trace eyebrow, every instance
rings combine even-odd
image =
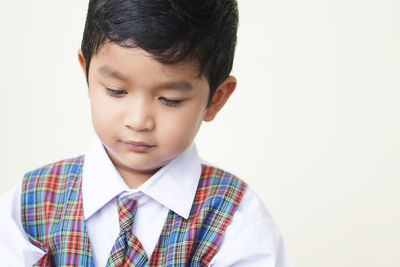
[[[159,84],[159,88],[169,89],[172,90],[176,90],[189,91],[193,89],[193,87],[191,83],[186,80],[182,80],[176,81],[172,81]],[[98,71],[103,74],[123,81],[128,81],[127,77],[123,74],[117,71],[106,65],[104,65],[100,67],[99,66]]]
[[[123,74],[115,70],[108,66],[105,65],[98,68],[98,71],[103,74],[120,80],[126,81],[128,79]]]
[[[188,91],[193,89],[193,87],[191,83],[185,80],[182,80],[178,81],[174,81],[163,83],[160,87],[167,89],[175,90],[179,90]]]

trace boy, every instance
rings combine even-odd
[[[238,20],[236,0],[90,0],[82,45],[78,57],[88,83],[92,117],[96,136],[86,155],[53,163],[26,174],[21,185],[2,199],[0,210],[4,216],[0,238],[0,253],[7,266],[141,266],[288,266],[282,240],[277,226],[257,196],[243,181],[228,173],[201,162],[192,143],[202,121],[212,121],[235,89],[236,79],[229,75],[232,67]]]

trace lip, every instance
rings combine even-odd
[[[123,142],[128,150],[130,151],[144,153],[144,152],[148,152],[156,145],[153,145],[146,143],[145,142],[128,140],[129,141],[123,141]]]

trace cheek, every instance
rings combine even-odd
[[[93,127],[98,136],[103,140],[107,135],[107,127],[104,126],[105,122],[102,115],[100,110],[94,105],[92,103],[91,110]]]
[[[178,115],[171,118],[162,120],[163,126],[162,128],[165,129],[164,134],[165,137],[171,145],[182,147],[184,148],[192,142],[201,124],[202,120],[202,110],[195,110],[193,111],[187,111],[183,112]]]
[[[91,99],[91,108],[92,122],[95,130],[99,136],[104,135],[111,131],[109,130],[114,128],[116,127],[109,127],[114,125],[118,120],[117,121],[117,116],[115,108],[111,108],[109,104],[101,98],[97,98],[95,99]]]

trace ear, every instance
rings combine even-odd
[[[225,105],[226,102],[234,91],[236,87],[237,81],[235,77],[233,76],[228,76],[220,85],[216,90],[208,107],[206,113],[204,117],[204,121],[212,121],[221,108]]]
[[[78,52],[78,56],[79,62],[82,68],[86,78],[86,63],[81,49],[79,49]]]
[[[79,49],[78,52],[78,56],[79,62],[81,66],[88,85],[88,89],[89,89],[88,78],[86,74],[86,62],[81,49]],[[90,99],[90,90],[88,90],[88,95]]]

